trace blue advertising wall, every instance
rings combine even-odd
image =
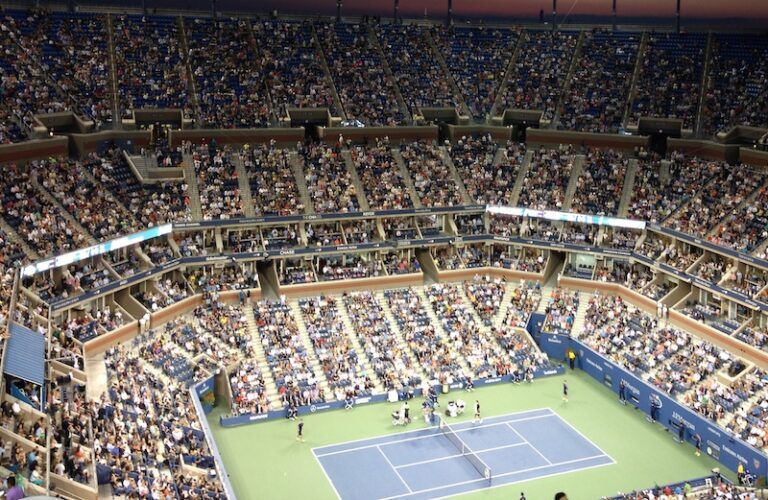
[[[230,427],[282,418],[286,418],[286,409],[281,409],[259,414],[247,414],[236,416],[220,416],[220,424],[224,427]],[[299,407],[297,409],[299,415],[305,415],[318,412],[345,408],[345,401],[334,401]],[[511,375],[499,377],[479,379],[474,381],[476,388],[494,384],[511,382]],[[383,402],[387,400],[387,394],[382,394],[371,396],[359,397],[355,399],[355,406],[367,404]],[[547,369],[539,369],[534,372],[534,378],[564,374],[564,367],[558,366]],[[463,383],[458,382],[449,386],[450,390],[460,389],[464,387]],[[414,393],[416,398],[422,395],[422,389],[417,389]],[[436,384],[437,393],[441,394],[442,387]]]
[[[564,359],[567,349],[573,349],[577,355],[577,366],[617,394],[622,380],[625,384],[627,401],[646,414],[650,414],[651,400],[657,397],[661,402],[658,419],[658,423],[668,428],[677,435],[681,420],[686,427],[685,440],[692,444],[694,435],[698,433],[702,440],[702,450],[716,459],[724,466],[735,472],[740,463],[751,472],[760,476],[768,476],[768,456],[745,442],[731,435],[725,430],[686,407],[625,369],[601,356],[587,346],[578,341],[562,335],[542,334],[540,346],[552,359]]]

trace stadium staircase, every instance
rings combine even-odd
[[[470,196],[457,170],[450,154],[446,147],[441,145],[439,147],[443,160],[448,168],[455,183],[458,188],[463,203],[467,205],[471,205],[473,201]]]
[[[622,127],[626,129],[631,114],[632,106],[636,93],[638,80],[643,67],[644,55],[648,45],[648,36],[647,32],[643,32],[638,50],[635,66],[629,90],[622,120]]]
[[[698,104],[694,132],[696,137],[701,137],[702,127],[702,112],[708,88],[708,77],[710,69],[710,65],[712,56],[713,35],[710,31],[707,36],[707,40],[705,54],[700,91],[699,101]]]
[[[344,304],[341,296],[335,296],[340,318],[344,325],[344,329],[351,342],[358,359],[359,365],[367,376],[374,382],[374,387],[373,394],[383,394],[385,391],[383,384],[376,373],[371,367],[371,364],[367,354],[360,343],[354,327],[347,310]]]
[[[579,292],[579,304],[574,317],[574,321],[571,332],[573,337],[578,337],[584,326],[586,318],[586,314],[591,296],[590,292]]]
[[[515,287],[514,287],[512,282],[507,282],[506,289],[499,306],[499,310],[495,317],[492,319],[492,323],[495,328],[498,328],[502,326],[508,310],[511,304],[512,296],[513,296],[512,291]]]
[[[253,357],[259,367],[268,367],[268,363],[262,342],[255,319],[255,316],[252,304],[249,301],[243,308],[246,316],[248,329],[252,339]],[[282,406],[277,387],[271,370],[267,368],[262,371],[265,384],[267,397],[272,410],[279,410]]]
[[[523,162],[517,176],[509,201],[509,205],[513,207],[517,206],[527,173],[529,171],[533,156],[533,150],[527,150],[525,154]]]
[[[575,192],[578,185],[578,180],[583,172],[584,163],[586,159],[584,155],[573,155],[573,166],[570,174],[568,186],[565,193],[565,197],[563,205],[560,211],[565,212],[570,211],[572,205]]]
[[[296,151],[291,151],[289,154],[289,160],[292,171],[295,178],[301,201],[304,205],[306,214],[315,214],[314,204],[309,194],[303,169],[303,164],[302,160]]]
[[[310,337],[298,302],[299,298],[292,298],[287,300],[287,304],[291,309],[291,313],[296,322],[299,332],[300,337],[303,343],[309,359],[309,364],[317,380],[318,385],[325,395],[327,401],[335,401],[335,394],[331,389],[316,353]]]
[[[89,245],[96,245],[97,241],[89,231],[63,207],[61,203],[40,184],[38,178],[34,175],[30,177],[32,185],[36,188],[37,192],[50,203],[59,209],[61,216],[71,224],[79,232],[84,235]]]
[[[425,287],[415,287],[414,290],[421,300],[428,317],[442,338],[447,339],[449,332],[446,331],[441,320],[437,316],[434,310],[426,292]],[[454,356],[463,373],[467,374],[471,374],[472,372],[463,356],[453,348],[452,344],[448,342],[449,349]]]
[[[502,105],[502,100],[506,94],[506,91],[515,66],[521,50],[527,39],[527,31],[524,30],[520,32],[515,49],[508,63],[501,81],[496,91],[496,96],[490,112],[490,117],[500,116],[502,119],[506,109],[499,109]]]
[[[629,160],[627,169],[624,180],[622,193],[618,209],[617,216],[622,218],[627,216],[633,192],[638,166],[638,161],[634,159]]]
[[[196,87],[196,83],[189,58],[190,53],[187,34],[184,19],[181,15],[177,19],[179,34],[179,40],[181,48],[181,53],[182,63],[185,70],[190,99],[192,106],[194,118],[195,128],[200,128],[202,121],[202,114],[198,94]]]
[[[358,175],[349,150],[344,145],[341,151],[341,155],[345,162],[346,167],[356,191],[361,211],[371,211],[370,206],[366,197],[365,191]]]
[[[193,220],[202,220],[202,210],[197,176],[195,170],[193,156],[187,153],[183,153],[183,164],[184,179],[188,186],[188,195],[190,199],[190,204],[189,206]]]
[[[85,374],[88,378],[88,384],[86,384],[86,390],[88,394],[88,398],[92,401],[98,401],[102,394],[106,393],[109,385],[107,379],[107,366],[104,361],[104,353],[100,352],[92,355],[85,359],[85,364],[84,368]]]
[[[413,118],[407,106],[403,97],[397,81],[389,65],[388,60],[381,47],[377,34],[372,26],[368,24],[368,40],[373,50],[378,53],[382,67],[390,83],[396,98],[400,111],[409,123],[413,123]]]
[[[424,35],[433,52],[435,58],[441,67],[446,79],[450,84],[455,100],[459,107],[463,116],[469,117],[472,116],[461,91],[456,82],[456,81],[448,67],[447,63],[435,40],[432,36],[429,30],[423,30]]]
[[[11,240],[19,244],[27,257],[31,260],[37,260],[40,258],[38,254],[30,247],[29,247],[27,243],[4,219],[0,217],[0,228],[4,233],[8,235]]]
[[[338,93],[328,65],[327,60],[314,24],[312,24],[312,37],[316,50],[318,59],[324,71],[326,82],[330,90],[335,104],[343,120],[346,120],[348,117]]]
[[[559,124],[561,111],[573,81],[573,75],[576,69],[579,65],[581,61],[581,55],[585,37],[585,30],[580,30],[579,37],[574,52],[571,57],[571,63],[563,83],[559,99],[555,109],[555,113],[549,127],[555,129]]]
[[[400,328],[390,308],[386,298],[383,292],[379,291],[374,294],[375,298],[381,306],[386,320],[391,331],[395,335],[395,339],[397,343],[397,347],[410,359],[412,366],[416,367],[422,380],[427,380],[428,377],[415,355],[408,345],[405,339],[405,335]]]
[[[412,178],[399,149],[397,148],[392,148],[391,153],[397,164],[404,183],[407,188],[415,209],[419,209],[424,208],[416,191]]]
[[[113,123],[116,128],[120,128],[122,118],[120,110],[120,97],[118,89],[117,76],[117,71],[115,59],[114,29],[111,14],[106,14],[106,27],[108,39],[109,70],[113,112]]]
[[[244,215],[247,217],[253,217],[256,215],[247,172],[241,154],[239,153],[232,153],[231,158],[236,170],[241,199],[242,199],[244,207]]]

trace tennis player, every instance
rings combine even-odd
[[[304,424],[303,419],[299,419],[299,421],[297,427],[297,436],[296,440],[301,442],[305,442],[303,431]]]
[[[480,410],[480,405],[479,400],[476,400],[475,405],[475,410],[473,419],[473,423],[482,423],[482,420]]]
[[[566,404],[568,401],[568,389],[569,391],[567,380],[564,380],[563,383],[563,400]]]

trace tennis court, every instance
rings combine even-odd
[[[483,423],[464,422],[440,426],[316,448],[312,450],[338,496],[343,499],[436,498],[613,464],[614,460],[549,408],[545,408],[483,419]]]

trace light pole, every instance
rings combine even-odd
[[[612,0],[612,5],[613,25],[613,30],[616,31],[617,21],[617,0]]]
[[[676,9],[676,31],[679,35],[680,31],[680,16],[681,4],[681,0],[677,0]]]
[[[452,25],[452,0],[448,0],[448,6],[446,22],[446,26],[449,27]]]
[[[342,0],[337,0],[336,7],[337,5],[336,16],[336,21],[337,23],[341,23]]]
[[[557,0],[553,0],[553,10],[552,27],[552,31],[556,31],[556,18],[557,4]]]
[[[399,24],[399,0],[394,0],[394,24]]]

